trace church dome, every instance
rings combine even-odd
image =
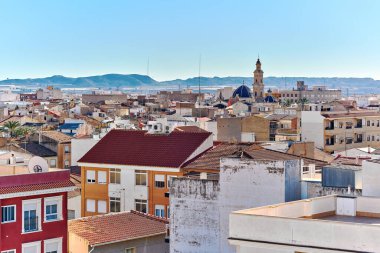
[[[275,103],[276,102],[273,96],[271,95],[269,95],[265,97],[264,101],[267,103]]]
[[[251,92],[249,88],[245,85],[243,85],[239,86],[235,91],[234,90],[233,97],[239,96],[239,98],[251,98]]]

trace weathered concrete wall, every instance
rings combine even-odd
[[[220,186],[220,196],[219,200],[220,220],[220,239],[219,248],[216,252],[224,253],[231,252],[235,252],[235,247],[230,245],[227,239],[229,235],[229,214],[233,211],[285,202],[285,165],[284,161],[259,161],[236,158],[221,158]]]
[[[322,196],[332,195],[336,194],[340,195],[344,195],[348,194],[348,188],[327,187],[323,187],[321,182],[309,181],[303,181],[302,184],[302,199],[319,197]],[[351,194],[355,196],[361,196],[362,194],[362,190],[358,189],[354,189],[356,190],[351,190],[350,194]]]
[[[217,141],[236,142],[240,142],[241,140],[242,124],[242,119],[241,117],[238,117],[234,118],[221,118],[217,119]]]
[[[170,193],[171,227],[170,248],[172,253],[202,252],[215,253],[235,252],[235,248],[229,245],[228,240],[229,215],[232,211],[284,202],[286,198],[286,185],[291,185],[288,195],[293,198],[300,195],[300,164],[299,160],[291,161],[258,161],[250,159],[232,158],[221,158],[220,181],[179,178],[174,178]],[[286,175],[291,178],[286,179]]]
[[[192,179],[184,178],[173,178],[172,185],[170,192],[170,208],[171,212],[170,223],[170,252],[192,253],[205,252],[220,252],[216,246],[219,239],[219,210],[218,206],[219,190],[219,185],[218,181]]]

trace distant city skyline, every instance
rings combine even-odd
[[[251,76],[259,53],[263,66],[264,77],[273,76],[332,77],[370,77],[380,80],[380,32],[378,28],[380,17],[377,12],[380,8],[380,1],[330,1],[326,0],[318,1],[225,1],[209,0],[179,1],[109,1],[85,0],[81,1],[15,0],[1,0],[0,5],[0,80],[8,78],[32,78],[59,75],[74,77],[98,75],[110,73],[131,74],[147,74],[149,61],[149,75],[159,81],[198,76],[199,55],[202,55],[201,76]]]

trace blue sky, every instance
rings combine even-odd
[[[266,76],[372,77],[380,80],[380,1],[320,0],[310,1],[291,1],[269,0],[264,1],[222,0],[160,0],[151,1],[81,0],[0,0],[0,79],[10,78],[43,77],[58,74],[75,77],[108,73],[133,73],[146,74],[148,57],[150,62],[150,75],[157,80],[193,77],[198,75],[198,58],[202,54],[202,66],[201,75],[206,76],[250,76],[253,70],[255,61],[259,52]]]

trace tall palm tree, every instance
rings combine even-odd
[[[299,98],[298,103],[301,104],[301,109],[304,110],[304,108],[305,104],[309,103],[308,99],[304,97],[300,99]]]
[[[8,129],[9,132],[11,137],[14,137],[14,132],[19,126],[20,128],[20,123],[16,121],[9,121],[5,123],[4,126],[4,127]]]

